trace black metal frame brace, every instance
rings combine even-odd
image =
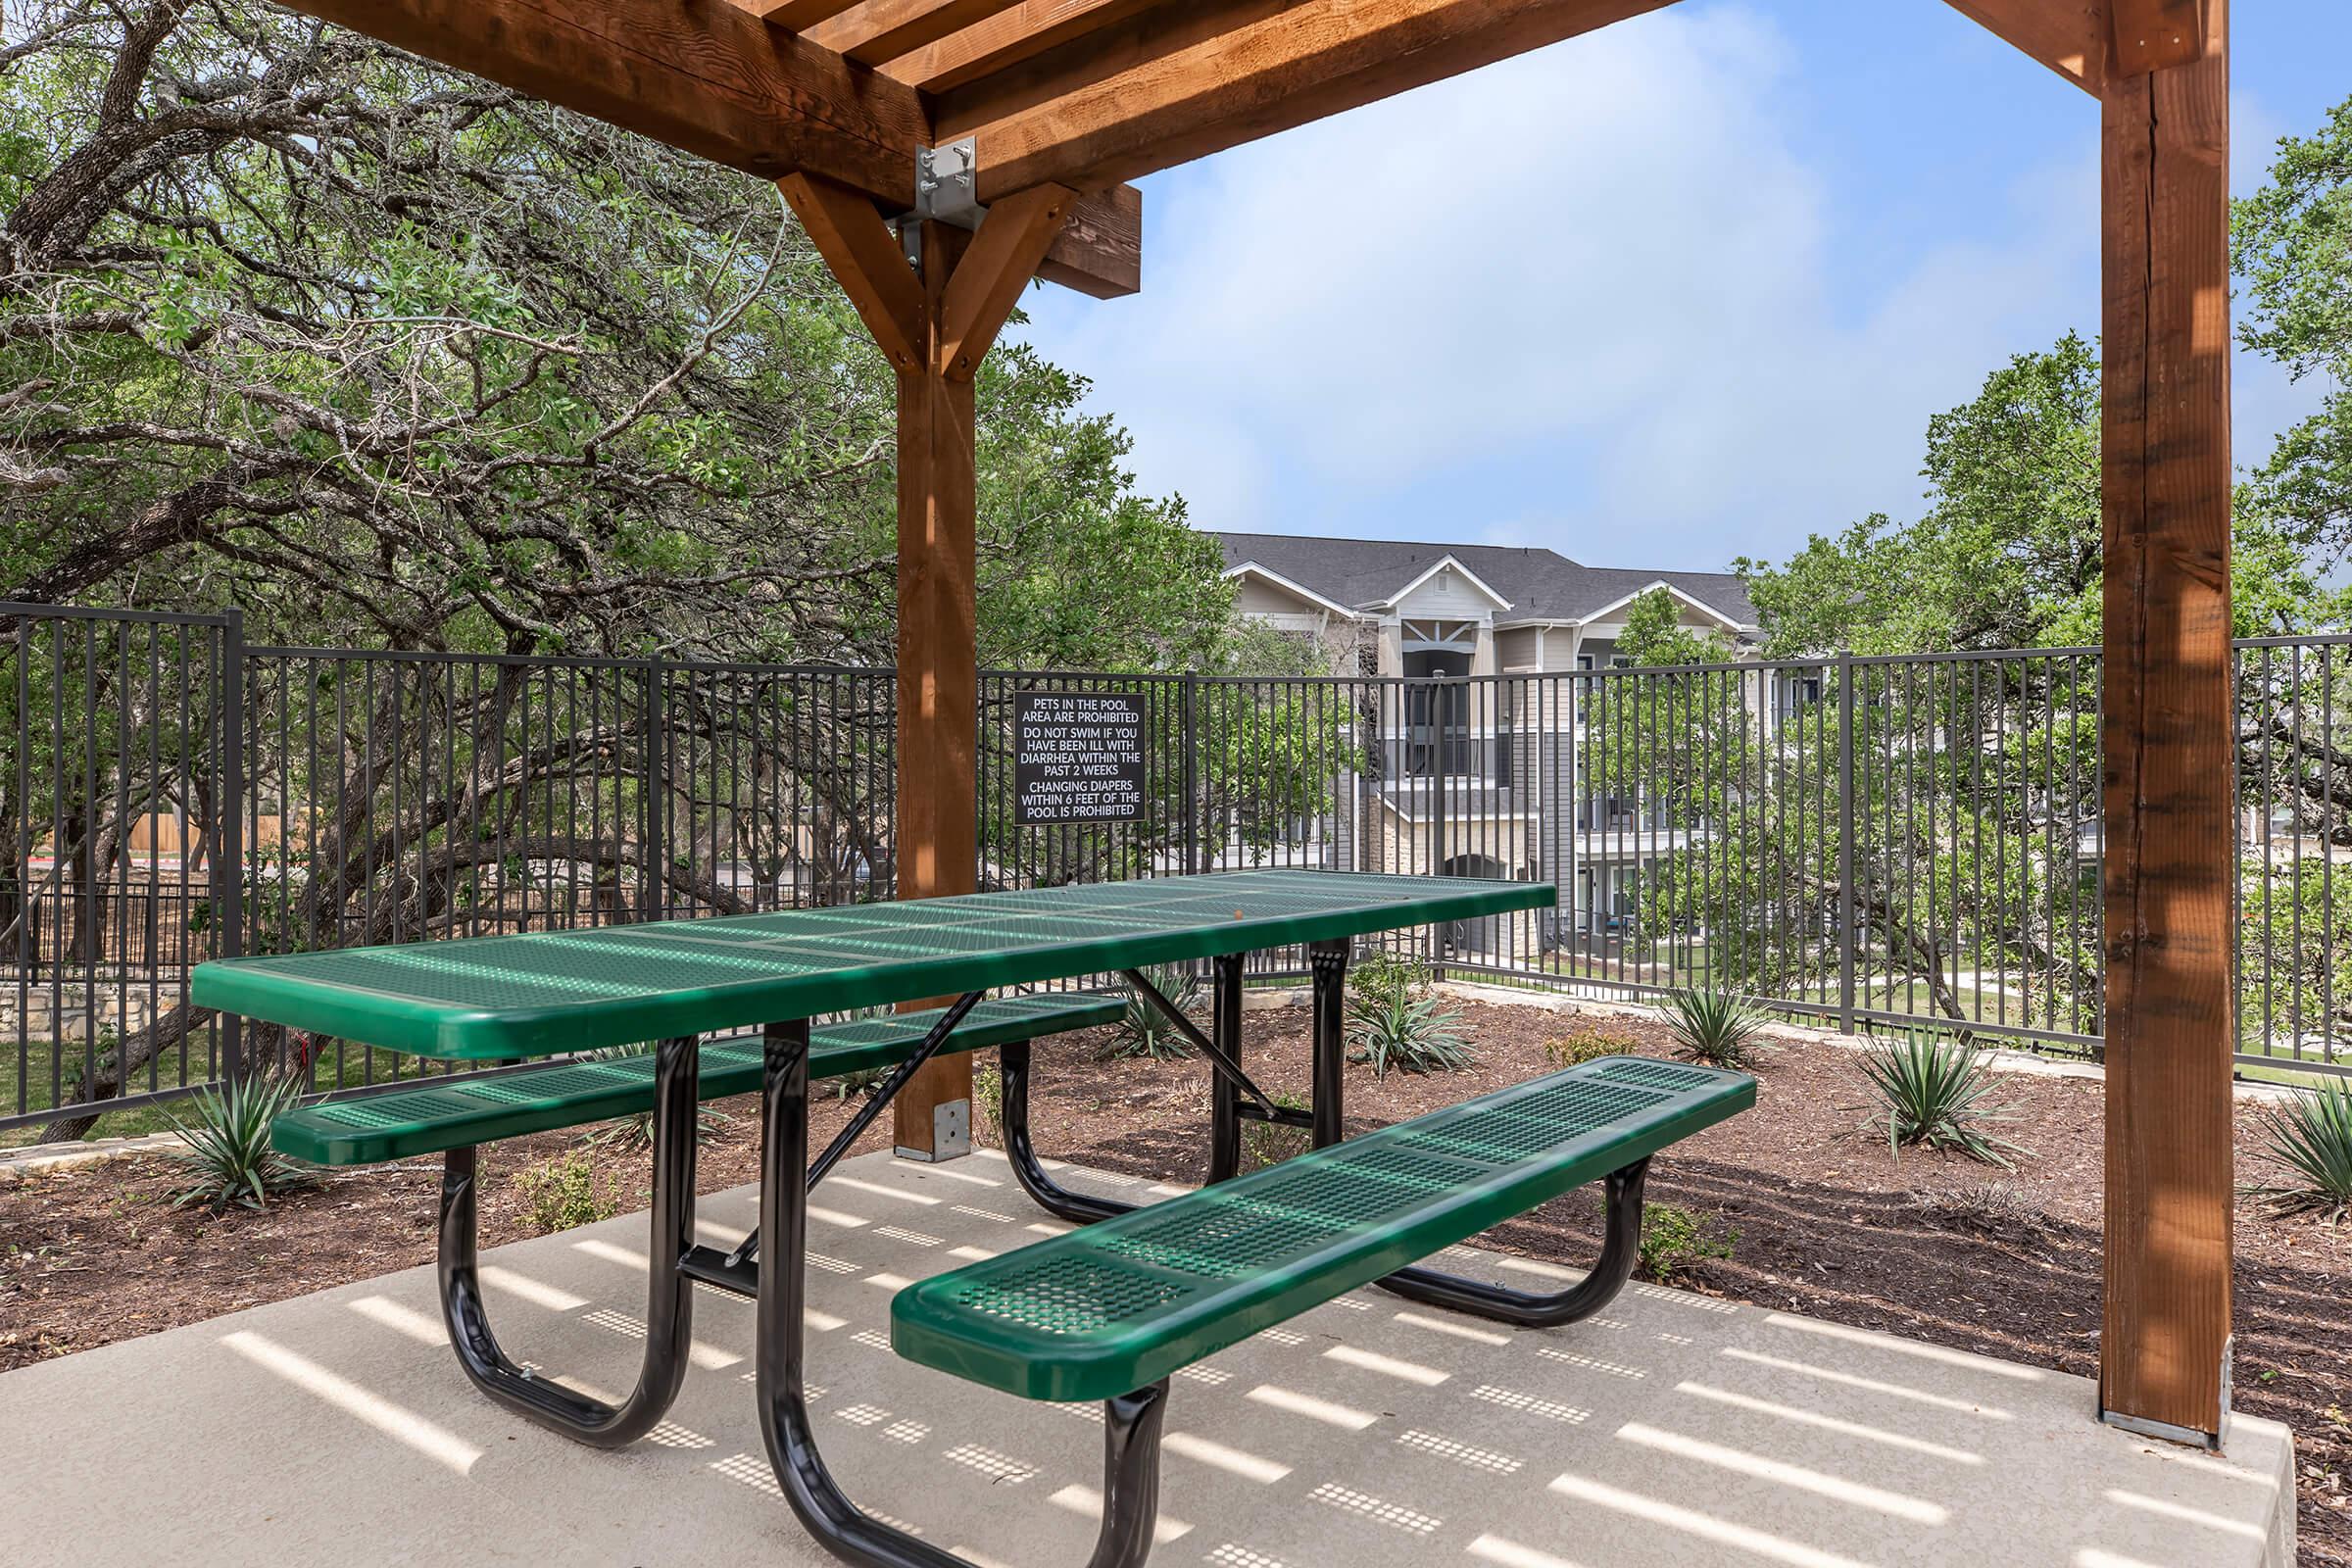
[[[859,1568],[972,1568],[971,1563],[860,1511],[831,1477],[816,1445],[803,1391],[808,1183],[800,1179],[808,1154],[808,1024],[770,1024],[765,1032],[760,1233],[775,1238],[770,1267],[762,1270],[758,1311],[756,1380],[763,1440],[781,1489],[791,1508],[814,1540],[833,1555]],[[1156,1522],[1160,1441],[1168,1389],[1165,1382],[1105,1401],[1103,1517],[1089,1568],[1140,1568],[1150,1553]]]
[[[1415,1265],[1400,1269],[1376,1282],[1380,1287],[1406,1298],[1521,1327],[1557,1327],[1586,1318],[1614,1299],[1630,1278],[1640,1253],[1644,1182],[1649,1159],[1645,1157],[1609,1174],[1604,1180],[1606,1209],[1604,1242],[1599,1258],[1583,1280],[1561,1292],[1540,1295],[1471,1280]]]
[[[447,1150],[440,1203],[437,1274],[443,1314],[457,1357],[469,1380],[493,1401],[550,1430],[593,1446],[618,1449],[658,1426],[684,1385],[692,1337],[693,1281],[683,1266],[694,1242],[700,1047],[693,1036],[662,1040],[656,1054],[651,1236],[649,1248],[647,1323],[640,1375],[632,1394],[616,1407],[547,1380],[508,1359],[492,1333],[477,1277],[478,1149],[469,1145]]]

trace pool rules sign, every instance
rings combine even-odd
[[[1019,826],[1138,821],[1146,817],[1145,699],[1136,693],[1028,692],[1015,694],[1015,821]]]

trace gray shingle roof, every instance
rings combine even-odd
[[[1745,626],[1758,618],[1740,578],[1731,573],[1591,567],[1543,548],[1367,540],[1249,533],[1218,533],[1229,568],[1250,562],[1348,608],[1367,608],[1393,596],[1449,555],[1513,606],[1495,615],[1498,625],[1527,620],[1584,620],[1621,599],[1663,581]]]

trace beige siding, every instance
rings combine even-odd
[[[1310,601],[1252,575],[1240,578],[1237,606],[1243,613],[1275,614],[1316,613],[1323,608]]]

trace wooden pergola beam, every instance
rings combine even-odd
[[[2135,1429],[2218,1444],[2224,1423],[2231,1306],[2233,782],[2229,129],[2227,0],[2214,0],[2195,62],[2108,80],[2102,106],[2103,368],[2106,1250],[2100,1396],[2104,1414]]]
[[[2112,12],[2113,71],[2119,76],[2138,75],[2194,63],[2206,55],[2211,34],[2211,10],[2218,8],[2218,0],[2107,0]]]
[[[981,200],[1051,182],[1093,191],[1520,54],[1664,6],[1673,0],[1196,0],[1190,4],[1153,6],[942,97],[935,122],[941,138],[977,137]]]
[[[2100,95],[2107,75],[2111,29],[2108,0],[1946,0],[1949,5],[2094,97]]]
[[[807,172],[903,209],[913,201],[915,152],[935,139],[928,109],[918,91],[756,16],[742,5],[707,0],[291,0],[298,10],[455,68],[764,178]],[[1141,289],[1141,198],[1133,190],[1091,195],[1072,215],[1038,275],[1098,297],[1131,294]]]

